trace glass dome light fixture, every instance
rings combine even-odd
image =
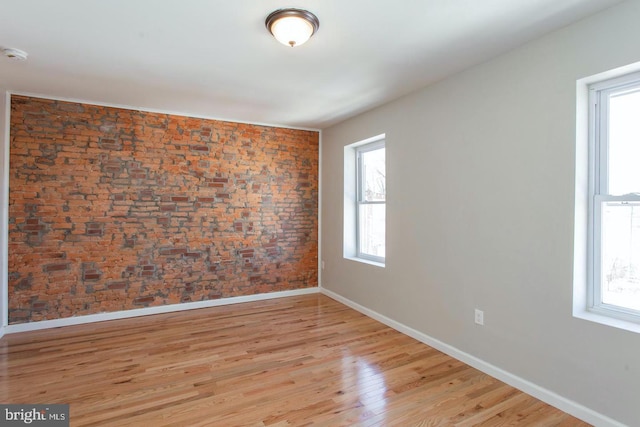
[[[313,13],[300,9],[289,8],[277,10],[268,15],[265,22],[267,28],[277,41],[285,45],[293,47],[304,44],[319,28],[319,20]]]

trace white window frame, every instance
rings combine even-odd
[[[603,80],[589,85],[589,179],[588,202],[587,306],[587,310],[596,314],[635,323],[640,323],[640,310],[634,310],[619,306],[604,303],[602,299],[601,272],[602,226],[602,207],[604,203],[640,204],[640,194],[612,195],[608,192],[608,142],[609,96],[617,94],[640,90],[640,71],[619,77]]]
[[[358,232],[358,185],[357,181],[358,171],[358,159],[357,151],[360,147],[364,147],[369,144],[380,143],[384,144],[386,154],[386,134],[382,133],[344,146],[344,164],[343,185],[344,189],[343,206],[343,258],[348,260],[357,262],[380,268],[385,268],[386,258],[382,258],[382,262],[358,256],[358,243],[359,239]],[[385,247],[388,240],[386,234],[386,223],[385,226]]]
[[[361,251],[361,246],[360,225],[361,221],[360,214],[360,206],[371,204],[385,205],[386,209],[386,194],[385,201],[368,201],[364,199],[364,170],[362,162],[362,154],[380,149],[386,149],[384,139],[373,142],[359,146],[355,148],[356,154],[356,205],[355,209],[356,215],[356,257],[382,264],[385,264],[385,257],[376,256]],[[386,232],[385,239],[386,241]]]

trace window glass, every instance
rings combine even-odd
[[[360,219],[359,223],[360,249],[361,253],[370,255],[376,257],[385,258],[385,223],[386,209],[385,204],[362,204],[359,208],[359,213]]]
[[[362,200],[367,201],[385,201],[386,194],[385,181],[386,176],[385,165],[385,149],[384,147],[370,151],[364,151],[361,153],[362,159],[362,167],[363,189]]]
[[[600,278],[602,303],[640,311],[640,203],[622,202],[605,202],[602,207],[601,277]]]
[[[612,195],[622,195],[632,193],[640,193],[640,90],[633,91],[609,97],[609,120],[608,153],[609,160],[608,169],[608,193]]]

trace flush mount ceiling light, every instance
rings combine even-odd
[[[293,47],[304,44],[319,28],[319,20],[314,14],[308,11],[299,9],[288,8],[274,11],[266,18],[265,25],[277,41],[285,45]]]
[[[13,60],[23,61],[27,59],[28,54],[25,52],[18,49],[10,48],[3,48],[2,50],[2,54],[7,57]]]

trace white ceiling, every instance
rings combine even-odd
[[[429,84],[621,1],[619,0],[217,0],[0,0],[0,46],[20,49],[29,53],[29,61],[19,62],[0,57],[0,87],[14,91],[229,120],[320,129]],[[319,32],[304,45],[293,49],[280,44],[265,30],[264,21],[269,12],[286,6],[311,10],[320,20]]]

